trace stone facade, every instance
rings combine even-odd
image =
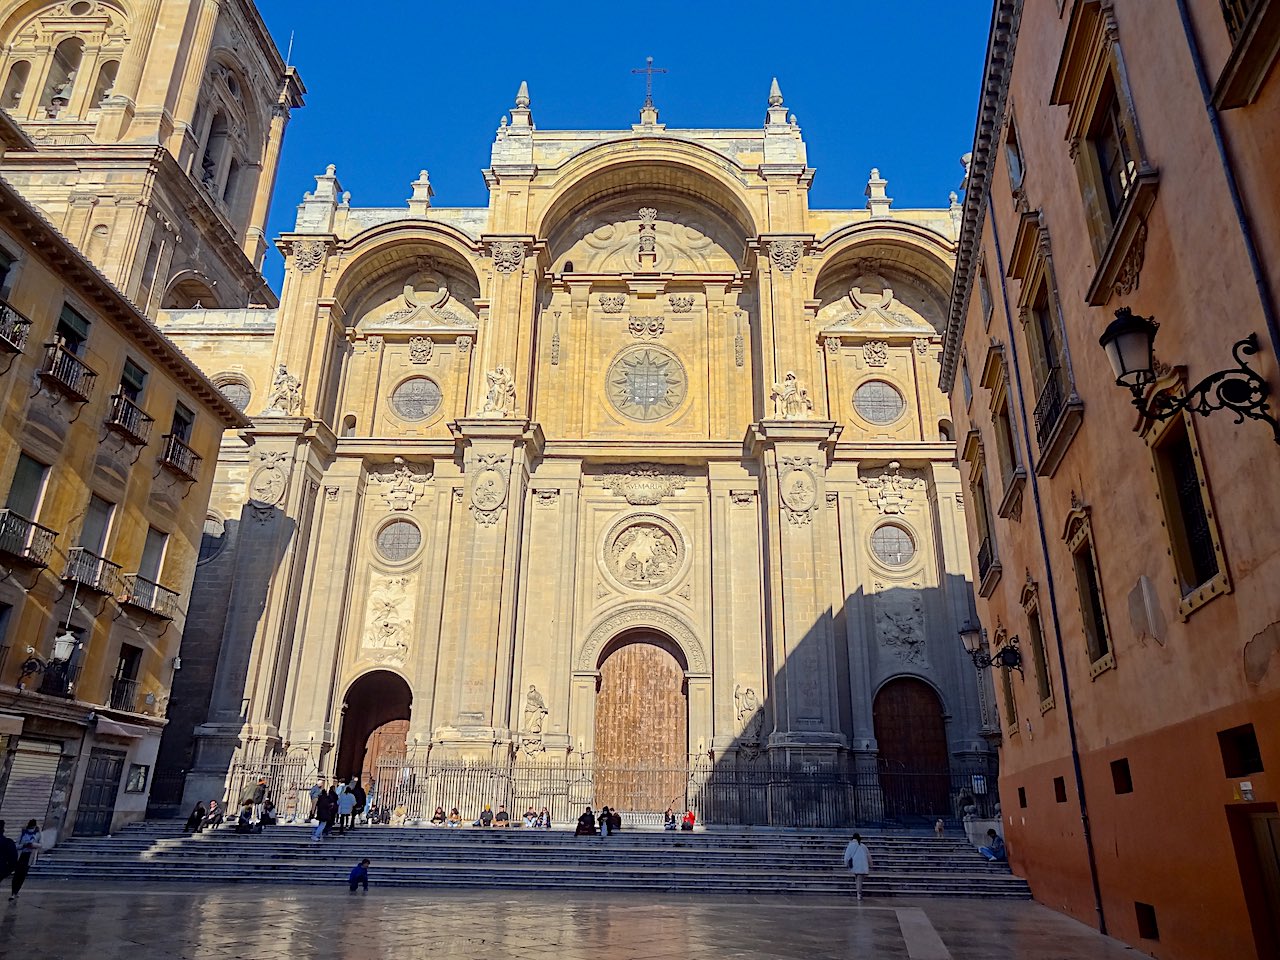
[[[167,311],[165,331],[218,381],[233,376],[251,387],[252,445],[223,447],[211,514],[236,535],[202,570],[183,650],[211,667],[207,685],[182,696],[209,709],[170,728],[178,739],[192,734],[187,799],[221,796],[229,763],[304,754],[321,773],[345,773],[365,746],[342,746],[360,678],[394,673],[412,692],[407,753],[497,761],[519,750],[532,757],[588,756],[598,750],[595,707],[602,660],[637,632],[671,650],[684,675],[687,740],[673,747],[677,760],[769,750],[777,757],[876,757],[876,693],[902,678],[917,678],[934,693],[945,760],[987,757],[980,689],[955,637],[971,609],[961,496],[948,408],[935,383],[957,223],[952,209],[894,211],[876,172],[866,210],[811,211],[804,139],[775,87],[763,130],[667,130],[650,107],[629,131],[536,131],[525,87],[493,141],[487,209],[435,207],[425,171],[405,209],[356,208],[329,167],[299,206],[296,228],[279,239],[288,267],[278,311]]]

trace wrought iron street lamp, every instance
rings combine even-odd
[[[1258,353],[1258,342],[1255,333],[1235,343],[1231,351],[1238,366],[1224,369],[1211,374],[1187,390],[1185,396],[1177,397],[1162,389],[1147,400],[1146,388],[1157,380],[1153,344],[1160,325],[1152,318],[1139,316],[1126,307],[1119,310],[1098,341],[1112,364],[1118,386],[1127,387],[1133,395],[1133,403],[1145,417],[1163,421],[1185,410],[1203,416],[1220,409],[1228,409],[1236,415],[1236,423],[1243,423],[1245,418],[1263,421],[1271,427],[1275,441],[1280,445],[1280,424],[1268,412],[1269,384],[1249,366],[1246,358]]]
[[[1018,646],[1019,638],[1015,636],[1008,639],[995,654],[988,653],[984,630],[980,627],[966,623],[959,631],[960,638],[965,650],[971,658],[976,669],[999,668],[1007,670],[1016,670],[1022,674],[1022,658]]]

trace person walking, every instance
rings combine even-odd
[[[343,833],[354,827],[354,812],[356,804],[356,795],[352,790],[348,789],[337,795],[339,817],[338,832]]]
[[[329,824],[329,818],[331,806],[331,801],[328,793],[322,790],[318,796],[315,811],[317,823],[312,835],[313,842],[321,842]]]
[[[352,869],[348,877],[349,887],[349,892],[353,894],[356,892],[358,886],[363,886],[363,890],[367,895],[368,889],[368,882],[369,872],[368,868],[371,862],[369,858],[364,858]]]
[[[331,785],[326,794],[328,801],[328,806],[325,821],[325,827],[324,834],[327,836],[334,834],[334,828],[338,821],[339,815],[339,794],[335,786]]]
[[[261,821],[263,814],[263,807],[267,793],[267,782],[265,778],[260,778],[252,793],[253,818],[257,821]]]
[[[308,823],[317,818],[317,806],[321,796],[325,793],[324,785],[322,780],[318,780],[309,790],[308,793],[310,800],[310,806],[306,821]]]
[[[355,799],[354,815],[352,821],[353,828],[357,818],[362,817],[365,813],[368,800],[368,796],[361,784],[359,778],[354,778],[353,783],[352,792]]]
[[[36,820],[31,818],[22,832],[16,844],[17,858],[12,877],[10,901],[16,900],[28,874],[32,860],[41,848],[41,831]]]
[[[868,849],[862,842],[860,834],[855,833],[844,851],[843,861],[853,874],[855,881],[856,897],[859,902],[863,899],[862,891],[864,878],[870,873],[871,865]]]
[[[17,864],[18,854],[15,842],[5,834],[5,822],[0,819],[0,883],[14,871]]]

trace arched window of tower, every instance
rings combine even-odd
[[[99,106],[112,94],[118,73],[120,64],[118,60],[109,60],[102,64],[99,70],[97,81],[95,85],[93,98],[90,104],[91,108]]]
[[[8,75],[0,102],[0,107],[10,111],[15,111],[20,107],[30,74],[31,66],[30,61],[22,60],[13,64]]]
[[[49,118],[55,118],[64,113],[73,101],[77,78],[83,57],[84,41],[77,36],[63,40],[55,49],[40,103]]]

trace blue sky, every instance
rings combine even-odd
[[[511,105],[520,80],[530,84],[534,122],[542,129],[617,129],[638,121],[644,79],[629,73],[650,55],[670,73],[655,78],[655,101],[668,127],[758,127],[763,124],[770,78],[778,76],[788,108],[796,114],[817,174],[810,197],[814,208],[862,207],[869,169],[879,166],[897,206],[942,206],[962,175],[958,157],[970,149],[990,11],[989,0],[854,0],[809,3],[640,0],[611,4],[469,2],[433,3],[411,0],[259,0],[259,7],[283,52],[295,32],[293,59],[308,89],[307,104],[290,121],[270,224],[270,236],[291,228],[297,202],[328,163],[334,163],[354,206],[403,205],[419,169],[429,169],[437,206],[484,206],[488,196],[481,176],[499,119]],[[265,269],[278,290],[283,264],[273,249]]]

